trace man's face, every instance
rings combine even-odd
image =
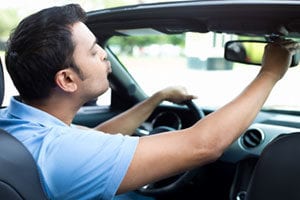
[[[81,22],[76,22],[72,27],[72,38],[75,43],[75,48],[73,56],[75,63],[80,70],[82,74],[82,80],[80,81],[79,90],[81,93],[83,99],[89,100],[97,97],[105,92],[109,88],[109,83],[107,77],[111,70],[110,62],[107,59],[107,53],[97,43],[96,37],[94,35],[88,28],[85,24]]]

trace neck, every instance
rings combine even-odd
[[[64,97],[60,97],[58,98],[54,96],[51,97],[43,100],[31,101],[23,101],[27,104],[43,111],[57,118],[65,123],[65,124],[70,125],[72,122],[76,114],[79,109],[83,104],[84,103],[78,103],[75,99],[75,97],[70,96]]]

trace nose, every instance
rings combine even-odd
[[[100,58],[102,61],[106,61],[107,59],[107,52],[100,46],[99,45],[100,53]]]
[[[103,51],[101,58],[101,60],[106,61],[107,61],[107,52],[105,51]]]

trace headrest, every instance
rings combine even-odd
[[[4,95],[4,79],[3,70],[3,66],[1,61],[1,57],[0,59],[0,106],[1,106],[3,101]]]

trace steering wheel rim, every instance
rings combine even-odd
[[[144,195],[151,196],[157,196],[171,193],[171,192],[183,187],[191,182],[191,181],[195,176],[198,172],[199,168],[196,169],[187,171],[178,175],[173,176],[169,178],[162,180],[163,181],[167,180],[168,179],[174,179],[174,181],[171,180],[171,183],[165,184],[164,186],[158,187],[154,185],[157,183],[162,181],[160,181],[154,183],[148,184],[136,190],[140,193]],[[188,101],[183,102],[189,109],[197,119],[197,121],[203,118],[205,115],[203,110],[197,107],[195,103],[191,100],[186,100]],[[168,131],[177,130],[175,129],[170,127],[164,126],[159,126],[161,127],[157,127],[160,131],[154,130],[153,134],[156,134],[160,132],[164,132]]]

